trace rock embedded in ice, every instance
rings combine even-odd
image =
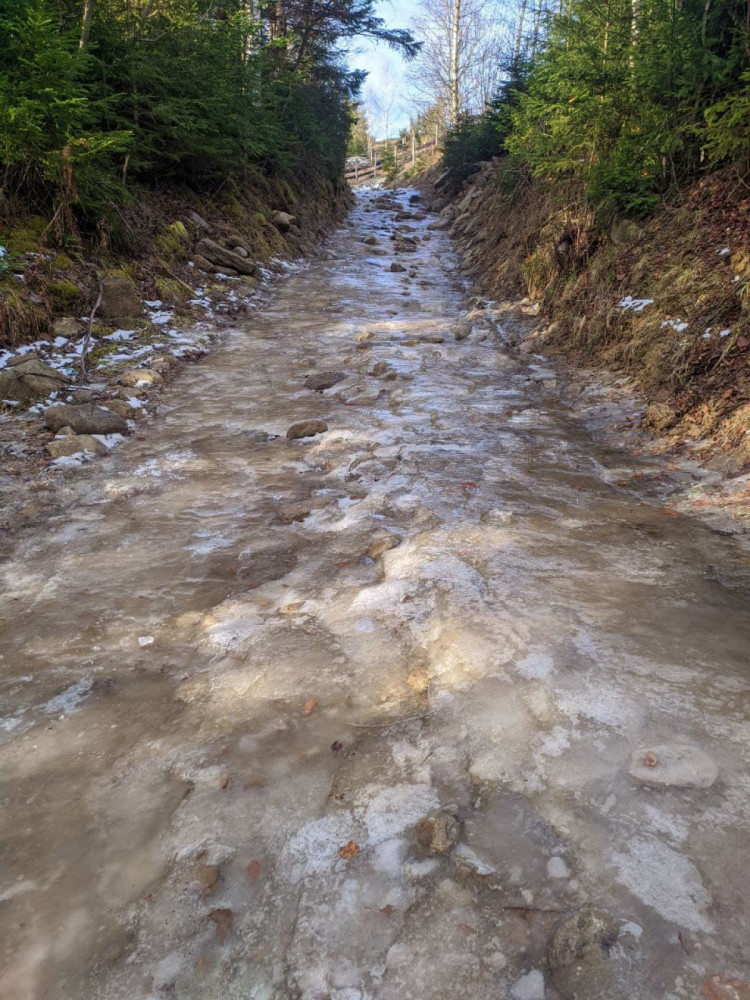
[[[708,788],[714,783],[718,775],[718,767],[709,755],[699,747],[686,743],[656,744],[636,750],[632,755],[629,771],[630,775],[642,783],[653,786],[665,786],[685,788]]]
[[[307,377],[304,382],[304,387],[312,391],[322,392],[334,386],[348,377],[348,373],[343,371],[328,370],[320,372]]]
[[[421,819],[417,825],[417,842],[420,849],[429,855],[443,855],[449,853],[455,846],[458,840],[460,829],[459,823],[453,815],[447,812],[443,812]]]
[[[584,997],[588,1000],[618,1000],[622,995],[617,985],[614,968],[611,961],[611,951],[619,936],[619,923],[606,913],[592,909],[586,909],[575,914],[564,921],[554,933],[548,949],[548,959],[555,987],[566,1000],[576,1000]]]
[[[293,440],[315,436],[324,433],[328,430],[328,425],[325,421],[317,419],[308,419],[296,422],[289,427],[286,435],[289,440]]]

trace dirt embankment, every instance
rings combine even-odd
[[[494,159],[469,178],[458,193],[450,193],[435,167],[430,178],[433,207],[454,239],[478,293],[491,298],[512,301],[527,299],[522,311],[537,314],[520,348],[524,351],[563,355],[577,366],[606,370],[626,379],[642,400],[626,421],[632,446],[697,462],[706,472],[705,488],[692,505],[718,505],[750,518],[750,196],[729,173],[704,178],[645,221],[615,219],[607,232],[570,192],[527,179],[505,159]]]
[[[0,530],[35,518],[54,502],[52,484],[61,470],[106,453],[155,409],[161,387],[186,362],[203,356],[221,328],[246,316],[265,281],[287,261],[314,252],[352,204],[348,187],[259,177],[244,190],[201,199],[170,191],[159,197],[144,192],[115,225],[100,229],[97,238],[59,229],[56,221],[34,216],[0,219],[0,509]]]

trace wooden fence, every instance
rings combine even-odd
[[[346,178],[351,187],[370,185],[382,177],[381,160],[383,151],[386,147],[386,141],[380,141],[373,144],[370,157],[352,157],[347,161]],[[433,151],[440,145],[435,139],[417,146],[408,142],[404,143],[400,140],[391,140],[388,144],[394,149],[396,162],[399,171],[403,170],[411,163],[415,163],[422,154],[428,151]]]

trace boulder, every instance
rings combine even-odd
[[[302,232],[300,228],[295,224],[290,224],[288,231],[288,235],[293,236],[297,238],[302,238]]]
[[[76,318],[67,316],[56,319],[53,324],[53,331],[56,337],[64,337],[68,339],[73,339],[77,338],[83,334],[85,330],[85,324]]]
[[[330,388],[348,377],[348,373],[341,371],[324,371],[308,376],[304,382],[304,387],[310,390],[322,392]]]
[[[26,354],[11,359],[5,369],[0,369],[0,400],[9,400],[27,405],[47,396],[52,392],[60,390],[69,384],[68,378],[44,363],[34,354]]]
[[[622,994],[618,987],[614,967],[611,960],[611,953],[619,935],[619,924],[606,913],[592,909],[584,909],[563,921],[553,935],[548,950],[548,959],[555,987],[566,1000],[577,1000],[584,997],[588,1000],[621,1000]]]
[[[288,428],[286,436],[290,440],[312,437],[324,433],[328,430],[328,426],[325,421],[318,419],[307,419],[293,424]]]
[[[404,266],[397,262],[393,262],[390,266],[390,272],[397,273],[406,272],[407,269]]]
[[[137,288],[131,279],[124,275],[108,275],[99,280],[102,296],[98,311],[98,316],[106,320],[111,320],[117,323],[141,316],[143,312],[143,306]]]
[[[227,273],[227,268],[233,269],[237,274],[250,275],[255,274],[257,269],[255,264],[211,239],[205,237],[197,244],[197,251],[199,255],[207,260],[213,265],[217,265],[222,273]]]
[[[58,438],[48,444],[46,449],[50,456],[55,459],[85,452],[101,455],[109,455],[109,450],[103,442],[88,434],[70,434]]]
[[[59,404],[48,408],[44,413],[44,419],[47,426],[55,432],[64,427],[69,427],[78,435],[103,434],[126,434],[128,429],[126,422],[122,417],[108,409],[88,403],[82,404]]]
[[[290,228],[296,221],[296,217],[288,213],[281,211],[276,211],[271,217],[271,222],[282,232],[288,232]]]
[[[132,387],[157,384],[162,381],[162,376],[158,371],[147,369],[132,369],[123,373],[119,378],[119,383],[124,386],[128,386]]]
[[[373,246],[378,245],[379,241],[374,235],[370,235],[363,238],[363,243],[367,245]]]

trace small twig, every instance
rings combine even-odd
[[[432,713],[428,712],[423,715],[406,718],[387,723],[379,724],[361,724],[350,722],[346,722],[345,724],[351,727],[367,729],[379,729],[388,728],[408,722],[421,720],[426,718]]]
[[[81,374],[80,381],[85,384],[87,374],[86,369],[86,357],[89,349],[92,333],[94,318],[103,298],[103,290],[101,282],[97,277],[98,285],[98,295],[89,317],[87,329],[82,347],[80,367],[81,369]]]
[[[537,907],[521,905],[507,905],[500,908],[504,910],[515,911],[525,913],[540,913],[538,914],[554,913],[558,914],[568,912],[564,909],[558,908],[553,908]]]

